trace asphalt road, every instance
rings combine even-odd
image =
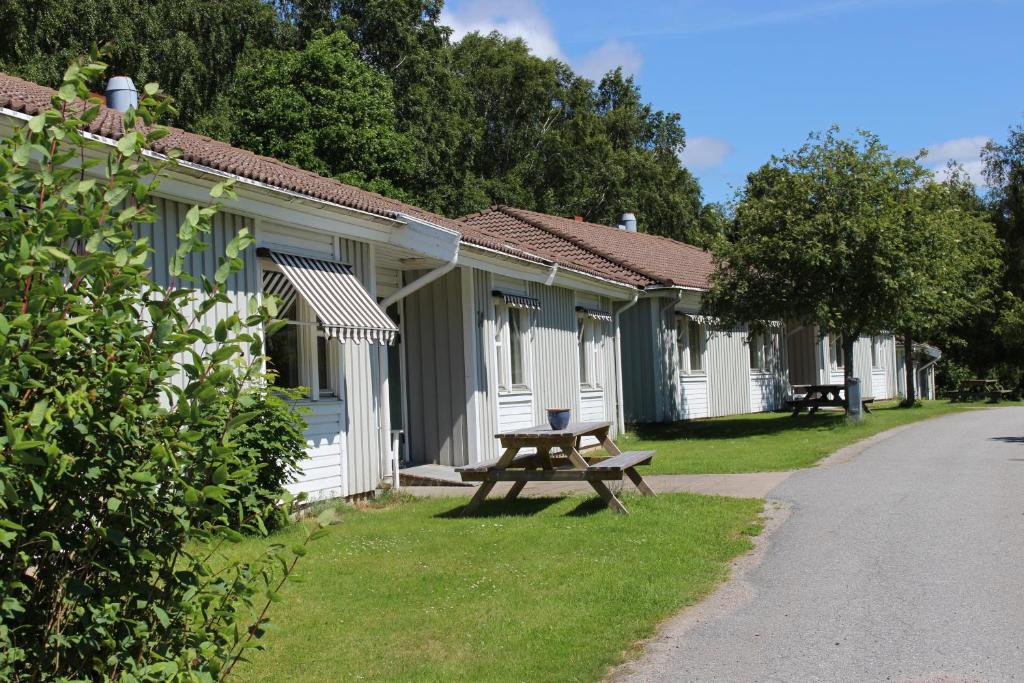
[[[849,461],[797,472],[768,495],[790,507],[790,517],[766,539],[762,560],[702,607],[673,619],[640,659],[614,676],[617,681],[869,681],[988,682],[1024,680],[1024,408],[999,408],[949,416],[915,425],[875,445]]]

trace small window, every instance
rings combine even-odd
[[[277,373],[277,385],[286,388],[296,388],[302,386],[299,346],[299,325],[287,324],[266,339],[267,368]],[[294,303],[280,318],[292,321],[296,320],[295,307]]]
[[[528,321],[525,317],[528,311],[497,303],[496,308],[496,320],[495,341],[498,369],[499,388],[504,391],[509,391],[515,388],[525,388],[527,375],[526,360],[527,349],[525,336]]]
[[[749,366],[751,370],[763,371],[764,367],[764,343],[762,333],[748,335]]]
[[[879,369],[881,366],[882,344],[882,338],[879,336],[873,336],[871,340],[871,361],[873,369]]]
[[[845,367],[845,361],[843,344],[843,340],[841,336],[835,336],[831,338],[830,350],[832,366],[837,369]]]
[[[511,380],[512,386],[520,386],[525,384],[524,352],[524,345],[522,319],[522,310],[510,308],[508,313],[509,325]]]
[[[700,373],[704,372],[704,354],[706,342],[705,330],[703,325],[696,322],[691,319],[688,324],[689,352],[689,371],[692,373]]]
[[[581,385],[590,388],[599,388],[601,384],[599,368],[600,352],[602,338],[600,323],[596,320],[586,315],[582,315],[577,318],[577,343]]]

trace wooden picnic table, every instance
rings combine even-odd
[[[983,379],[976,378],[963,381],[960,389],[946,394],[954,400],[961,400],[965,401],[980,400],[986,398],[997,402],[1002,399],[1007,397],[1012,392],[1001,388],[998,380],[994,379]]]
[[[627,510],[605,483],[628,477],[643,496],[655,495],[634,467],[651,463],[655,451],[622,452],[609,437],[611,422],[579,422],[569,424],[564,430],[553,430],[546,425],[496,434],[504,450],[498,459],[456,468],[464,481],[479,481],[481,485],[462,513],[469,514],[475,511],[499,481],[515,482],[506,495],[507,501],[516,499],[528,482],[539,481],[586,481],[614,512],[628,514]],[[598,457],[585,457],[580,452],[582,438],[594,436],[609,455]],[[534,453],[520,453],[524,449],[534,449]]]
[[[845,385],[841,384],[820,384],[818,385],[793,385],[793,391],[801,396],[787,402],[793,411],[792,416],[797,416],[802,410],[807,409],[809,414],[815,414],[821,407],[839,407],[846,408]],[[862,397],[862,405],[865,412],[871,413],[869,405],[874,401],[874,397]]]

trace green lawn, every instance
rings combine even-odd
[[[354,680],[435,681],[596,681],[640,639],[651,635],[657,623],[684,606],[696,602],[727,576],[728,561],[751,547],[749,536],[758,533],[762,501],[678,494],[650,498],[626,495],[630,516],[614,515],[594,496],[485,502],[476,516],[461,518],[455,514],[468,498],[403,500],[383,508],[345,512],[329,536],[314,543],[298,567],[304,581],[287,585],[271,614],[276,624],[264,639],[268,649],[237,670],[239,681],[331,681]],[[257,541],[246,541],[231,551],[247,555],[258,551]],[[288,542],[299,533],[295,529],[283,531],[275,540]]]
[[[656,425],[640,426],[616,443],[624,450],[652,449],[658,451],[652,464],[644,473],[670,474],[731,473],[788,470],[811,466],[825,456],[843,447],[896,426],[958,411],[983,408],[986,404],[953,404],[947,401],[924,401],[919,407],[902,409],[892,402],[881,403],[859,424],[848,424],[843,413],[833,412],[791,417],[789,413],[765,413]]]

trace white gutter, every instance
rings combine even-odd
[[[385,311],[391,305],[415,292],[434,281],[442,277],[455,268],[458,264],[460,252],[458,246],[450,260],[441,266],[428,272],[384,299],[379,304],[380,308]]]
[[[619,308],[615,313],[615,367],[616,389],[616,408],[617,426],[620,432],[624,432],[625,427],[624,410],[624,398],[622,374],[622,354],[621,331],[621,314],[636,304],[639,298],[640,291],[635,291],[630,302]]]

